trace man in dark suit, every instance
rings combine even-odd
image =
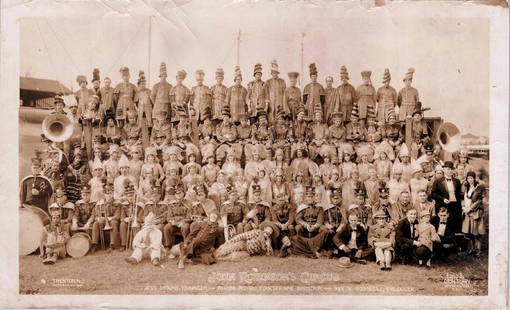
[[[396,253],[402,264],[406,264],[410,262],[413,262],[415,258],[414,253],[414,249],[420,244],[416,241],[417,235],[416,229],[417,223],[417,211],[414,209],[409,209],[406,214],[406,218],[399,221],[397,225],[395,238],[396,244]]]
[[[341,229],[337,231],[333,238],[333,242],[338,249],[338,253],[340,257],[345,256],[349,257],[352,261],[360,263],[366,263],[364,259],[371,255],[375,251],[368,246],[367,234],[363,226],[359,224],[358,216],[354,213],[349,215],[348,220],[348,224],[343,225]]]
[[[434,243],[434,256],[437,258],[442,259],[446,258],[449,254],[457,251],[458,245],[457,239],[453,230],[452,223],[449,219],[449,215],[448,211],[446,207],[441,207],[439,210],[438,215],[433,217],[430,222],[435,228],[437,233],[442,241]]]
[[[455,233],[461,232],[462,217],[461,198],[462,200],[461,185],[461,181],[453,177],[453,163],[450,161],[446,161],[443,166],[445,177],[435,180],[432,186],[431,195],[436,202],[436,215],[441,207],[446,207],[450,215],[450,220],[452,223],[452,227]]]

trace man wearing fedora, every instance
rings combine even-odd
[[[367,232],[363,226],[359,224],[358,216],[355,214],[350,214],[347,223],[334,233],[333,241],[335,246],[338,250],[338,256],[343,257],[349,257],[352,261],[360,263],[367,263],[363,260],[374,253],[374,249],[368,246]]]
[[[454,166],[452,161],[446,161],[443,166],[445,177],[435,180],[432,186],[431,196],[435,201],[436,215],[441,207],[446,207],[450,215],[450,219],[453,223],[453,229],[455,233],[459,233],[461,231],[462,217],[461,219],[462,213],[461,202],[462,198],[461,187],[461,183],[458,179],[454,177]]]

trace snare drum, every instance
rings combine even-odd
[[[91,244],[91,237],[87,233],[83,232],[77,232],[70,238],[68,240],[66,244],[66,250],[68,255],[74,258],[81,257],[85,256],[88,252],[90,248]]]
[[[46,212],[39,208],[24,204],[22,208],[19,209],[19,255],[24,256],[33,253],[40,245],[44,231],[44,226],[49,224],[50,218]]]

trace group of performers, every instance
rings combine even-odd
[[[41,245],[43,263],[52,264],[65,256],[65,241],[78,231],[90,234],[92,246],[89,255],[99,250],[133,250],[126,262],[137,264],[147,255],[157,267],[164,253],[177,258],[179,269],[189,260],[210,264],[222,259],[236,259],[252,255],[301,255],[313,258],[332,257],[362,263],[372,259],[384,270],[391,270],[393,260],[431,267],[431,257],[443,258],[464,248],[471,254],[480,255],[481,236],[486,234],[484,199],[486,187],[470,164],[467,152],[461,149],[454,162],[439,160],[440,146],[435,145],[423,116],[424,111],[416,89],[411,86],[415,69],[410,68],[403,77],[404,87],[398,92],[390,85],[391,75],[386,68],[379,89],[372,87],[371,71],[361,71],[363,84],[356,88],[349,83],[349,74],[345,65],[340,68],[340,85],[333,88],[333,77],[326,77],[326,87],[319,84],[316,64],[309,65],[310,81],[302,90],[296,86],[299,73],[288,72],[290,87],[280,76],[276,60],[271,62],[271,79],[262,80],[262,64],[255,64],[252,80],[244,88],[241,70],[236,67],[233,87],[224,86],[224,69],[216,70],[216,84],[209,87],[203,84],[205,72],[196,70],[196,85],[189,89],[184,83],[187,73],[183,70],[177,72],[175,86],[167,82],[166,63],[160,65],[160,81],[150,89],[141,70],[136,86],[131,83],[129,68],[120,68],[122,82],[112,88],[110,78],[100,80],[98,68],[93,71],[93,87],[89,89],[85,75],[76,77],[80,88],[75,94],[76,101],[67,103],[60,95],[55,98],[55,113],[64,114],[71,119],[74,129],[72,136],[64,142],[55,142],[42,135],[43,151],[37,151],[32,161],[32,174],[23,179],[21,186],[21,203],[47,211],[51,218]],[[469,245],[462,247],[467,238]]]

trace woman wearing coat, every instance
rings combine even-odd
[[[469,239],[468,249],[468,254],[474,254],[478,256],[481,250],[481,242],[480,237],[485,234],[483,195],[485,189],[483,185],[478,183],[475,172],[469,171],[466,175],[466,181],[464,185],[463,216],[462,231]]]

